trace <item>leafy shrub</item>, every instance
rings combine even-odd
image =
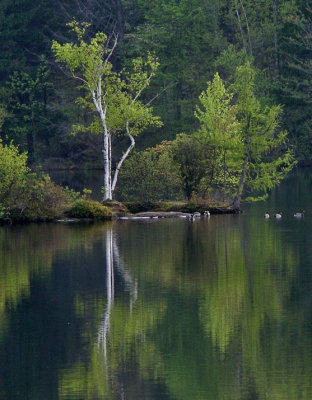
[[[199,139],[198,135],[194,135],[179,134],[172,143],[172,157],[177,166],[182,178],[182,187],[187,199],[191,200],[193,193],[205,195],[210,185],[210,181],[206,178],[214,176],[216,167],[211,157],[213,153],[213,149],[206,143]]]
[[[12,192],[17,185],[22,185],[24,182],[29,169],[27,166],[27,154],[25,153],[20,154],[18,148],[12,144],[7,145],[3,145],[0,138],[0,204],[3,204],[6,199],[9,198]]]
[[[109,219],[111,218],[112,214],[111,210],[107,207],[96,201],[86,199],[82,198],[75,201],[72,205],[67,212],[67,215],[71,217],[82,218],[93,218],[98,220]]]
[[[178,167],[173,161],[171,155],[171,146],[170,142],[163,142],[154,148],[150,148],[142,152],[136,152],[126,160],[123,168],[120,172],[118,195],[124,201],[138,201],[151,202],[168,200],[173,199],[178,199],[182,197],[182,182]]]
[[[110,218],[112,214],[110,210],[97,202],[86,199],[92,192],[86,188],[82,195],[72,190],[53,183],[48,175],[30,172],[30,170],[27,166],[27,153],[20,154],[18,148],[12,144],[8,145],[3,145],[0,139],[0,218],[10,217],[14,220],[50,220],[64,215],[65,212],[69,210],[69,215],[76,217],[85,217],[99,219],[103,219]]]
[[[63,215],[72,202],[71,197],[66,190],[62,187],[53,183],[48,175],[39,175],[35,173],[30,173],[25,176],[23,183],[15,186],[12,191],[10,196],[7,200],[10,211],[10,215],[15,219],[28,220],[49,220]]]
[[[7,213],[7,209],[2,205],[0,203],[0,220],[6,217]]]

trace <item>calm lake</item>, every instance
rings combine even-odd
[[[304,170],[294,174],[273,193],[267,202],[243,205],[244,213],[240,215],[221,215],[195,221],[171,220],[119,221],[111,223],[83,224],[52,224],[0,227],[0,400],[7,400],[90,400],[233,400],[312,400],[312,171]],[[284,213],[281,220],[263,218],[264,211]],[[304,219],[293,218],[294,211],[307,210]]]

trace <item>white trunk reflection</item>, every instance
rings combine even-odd
[[[127,269],[120,256],[117,240],[112,227],[109,227],[106,232],[105,242],[106,254],[106,291],[107,301],[105,310],[98,333],[98,345],[102,347],[105,363],[107,358],[107,344],[110,327],[110,319],[114,301],[114,270],[121,276],[130,295],[130,312],[131,312],[133,303],[137,300],[137,282],[132,277],[130,273]]]

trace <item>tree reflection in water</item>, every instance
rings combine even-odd
[[[193,224],[183,221],[118,222],[111,224],[29,226],[0,230],[0,320],[0,397],[6,399],[31,399],[40,398],[102,400],[149,398],[156,400],[170,399],[187,400],[238,400],[255,399],[266,400],[297,399],[310,400],[312,393],[310,380],[312,372],[311,309],[310,233],[308,217],[301,221],[264,221],[261,211],[259,218],[221,216]],[[305,240],[300,240],[300,233],[304,234]]]
[[[98,344],[102,347],[104,356],[105,364],[106,366],[107,356],[107,338],[109,331],[111,313],[114,301],[114,270],[116,270],[124,281],[126,287],[130,293],[130,312],[132,309],[133,302],[135,302],[137,298],[137,282],[133,280],[129,272],[123,264],[120,255],[116,238],[116,235],[114,235],[113,228],[109,227],[106,231],[105,241],[106,255],[106,291],[107,301],[102,323],[99,329],[98,336]]]

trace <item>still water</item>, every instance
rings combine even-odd
[[[311,173],[307,171],[296,174],[274,192],[267,202],[246,206],[243,215],[212,216],[192,223],[182,220],[119,221],[111,223],[87,224],[50,224],[0,227],[0,399],[47,400],[113,400],[117,399],[140,400],[312,400],[312,240]],[[284,213],[281,220],[263,218],[264,211]],[[306,209],[305,219],[294,219],[293,212]]]

